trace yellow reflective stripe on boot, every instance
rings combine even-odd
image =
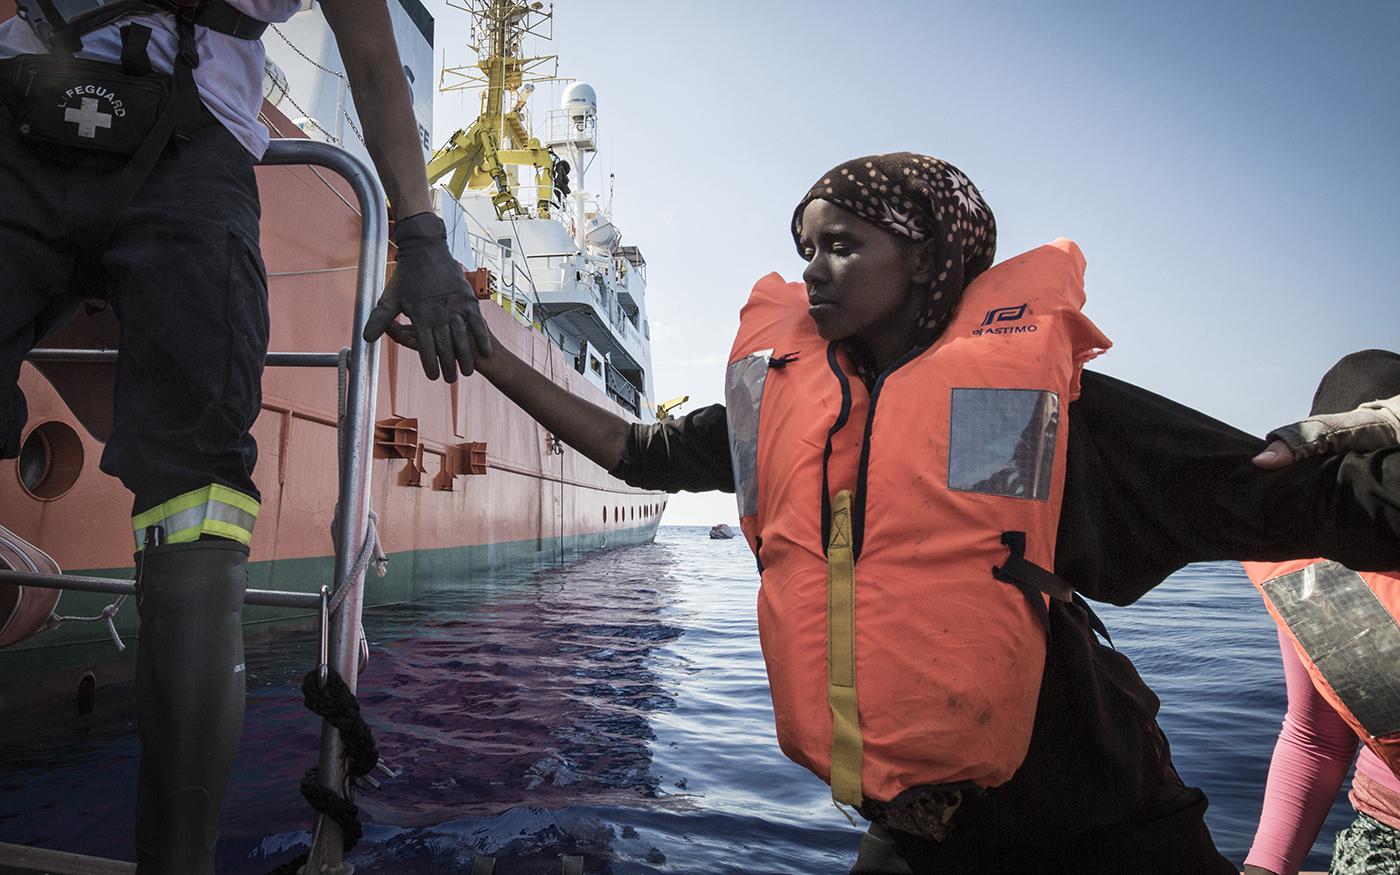
[[[236,490],[217,484],[212,485],[183,494],[134,516],[132,520],[136,549],[143,549],[145,531],[149,526],[158,525],[165,530],[164,543],[177,543],[194,541],[204,534],[216,535],[245,545],[249,544],[260,507],[258,501]]]
[[[831,532],[828,546],[829,594],[828,621],[828,699],[833,718],[833,741],[831,757],[831,788],[834,801],[858,807],[862,804],[861,768],[863,749],[856,694],[854,622],[855,579],[851,532],[851,491],[843,490],[836,495],[831,514]]]

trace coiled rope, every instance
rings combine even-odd
[[[320,685],[317,669],[305,674],[302,685],[305,706],[338,730],[342,743],[347,776],[343,795],[321,784],[318,766],[307,769],[300,783],[300,791],[307,802],[316,812],[329,818],[341,827],[343,839],[342,852],[351,850],[363,836],[358,807],[352,802],[354,782],[367,776],[379,763],[379,756],[373,733],[363,719],[357,698],[338,673],[331,669],[324,687]],[[270,871],[267,875],[296,875],[309,859],[309,851]]]

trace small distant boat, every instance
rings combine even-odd
[[[733,530],[726,524],[721,523],[716,525],[711,528],[709,535],[710,539],[731,539],[735,536]]]

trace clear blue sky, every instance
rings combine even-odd
[[[627,239],[647,255],[657,400],[688,392],[693,407],[722,400],[722,372],[741,306],[755,278],[774,269],[795,280],[802,267],[786,232],[792,205],[823,170],[855,155],[908,149],[954,162],[978,184],[999,220],[1001,259],[1060,235],[1077,239],[1088,257],[1088,312],[1117,346],[1093,365],[1257,433],[1305,413],[1317,379],[1341,354],[1364,347],[1400,348],[1400,51],[1400,3],[987,4],[918,2],[642,2],[638,0],[559,0],[553,41],[535,50],[561,55],[560,74],[590,81],[598,91],[601,154],[589,187],[616,172],[615,215]],[[711,523],[736,517],[731,496],[673,498],[665,523]],[[438,20],[438,59],[465,63],[466,14],[428,0]],[[437,104],[437,141],[475,115],[475,103],[444,95]]]

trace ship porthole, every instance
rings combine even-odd
[[[49,421],[33,429],[22,444],[17,469],[20,483],[27,493],[38,500],[51,501],[63,497],[75,484],[82,470],[84,453],[82,443],[76,431],[63,422]]]

